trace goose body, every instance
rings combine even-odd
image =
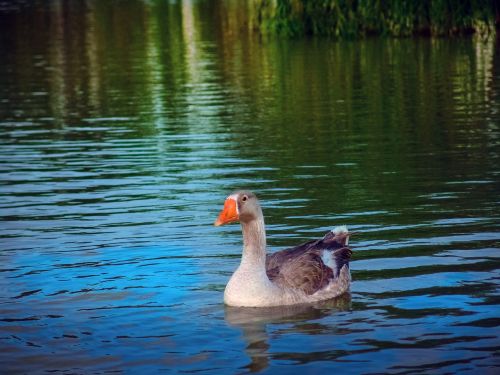
[[[224,294],[224,302],[231,306],[263,307],[315,302],[336,297],[348,291],[350,284],[349,260],[352,253],[348,246],[349,232],[345,226],[337,227],[328,233],[321,239],[308,242],[295,247],[279,251],[269,255],[266,254],[266,239],[264,219],[258,199],[251,191],[239,191],[227,197],[223,209],[215,223],[217,226],[239,221],[242,228],[244,244],[241,263],[228,282]]]

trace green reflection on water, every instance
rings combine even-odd
[[[370,40],[338,43],[311,39],[296,41],[261,39],[251,31],[248,18],[253,16],[251,10],[231,2],[131,2],[120,8],[112,2],[75,2],[55,1],[50,6],[35,4],[17,16],[10,16],[14,31],[1,38],[8,52],[1,61],[12,70],[5,79],[15,83],[20,92],[9,92],[7,104],[0,109],[2,118],[10,120],[48,119],[42,124],[45,129],[88,127],[90,132],[52,132],[49,138],[102,140],[109,137],[109,129],[98,127],[103,122],[120,130],[120,137],[131,138],[183,134],[208,134],[211,142],[224,138],[225,153],[241,160],[264,160],[261,180],[285,189],[296,188],[298,178],[310,196],[337,208],[338,212],[375,211],[421,205],[424,200],[437,199],[436,190],[445,198],[456,198],[454,185],[442,186],[447,183],[494,180],[492,152],[498,146],[497,125],[490,119],[498,113],[494,75],[499,66],[496,40],[462,39],[440,39]],[[466,203],[451,199],[450,210],[468,207]],[[492,187],[473,183],[481,195]],[[321,206],[308,207],[308,214],[321,214]],[[300,213],[292,207],[289,213],[292,217]],[[160,147],[172,147],[165,144],[158,138]]]

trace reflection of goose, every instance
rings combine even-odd
[[[269,338],[266,328],[267,324],[279,324],[290,323],[295,324],[291,329],[299,332],[304,329],[301,328],[301,324],[312,320],[316,321],[332,313],[332,309],[342,310],[346,310],[350,308],[350,294],[346,293],[340,297],[311,304],[301,304],[282,306],[262,307],[260,308],[225,306],[225,319],[228,324],[242,329],[243,335],[246,345],[246,353],[250,358],[250,362],[246,367],[252,372],[260,371],[268,367],[269,363]],[[331,327],[319,323],[314,327],[320,331],[330,330]],[[313,334],[309,328],[306,333]]]
[[[255,307],[287,305],[320,301],[341,295],[349,289],[350,282],[349,261],[352,251],[347,247],[349,234],[346,227],[338,227],[324,236],[321,240],[311,241],[293,248],[282,250],[266,257],[266,239],[263,216],[258,199],[252,192],[240,191],[229,196],[226,200],[223,209],[215,223],[216,226],[238,221],[242,224],[244,247],[240,265],[227,284],[224,295],[226,305]]]

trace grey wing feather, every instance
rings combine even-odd
[[[274,282],[290,288],[302,290],[306,294],[312,294],[324,287],[333,279],[339,276],[340,270],[344,265],[348,265],[352,252],[346,245],[349,236],[348,232],[338,233],[328,232],[322,240],[310,241],[299,246],[279,251],[269,255],[266,260],[266,269],[268,277]]]

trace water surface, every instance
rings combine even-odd
[[[249,9],[230,1],[139,2],[53,1],[2,3],[0,15],[0,364],[6,373],[100,373],[113,372],[292,373],[497,373],[499,364],[499,335],[500,49],[495,39],[371,39],[355,42],[262,39],[248,31]],[[258,310],[227,308],[222,303],[224,287],[242,254],[239,226],[212,227],[226,195],[236,188],[252,188],[262,200],[267,224],[269,252],[320,236],[335,225],[347,224],[354,232],[351,295],[316,305]]]

